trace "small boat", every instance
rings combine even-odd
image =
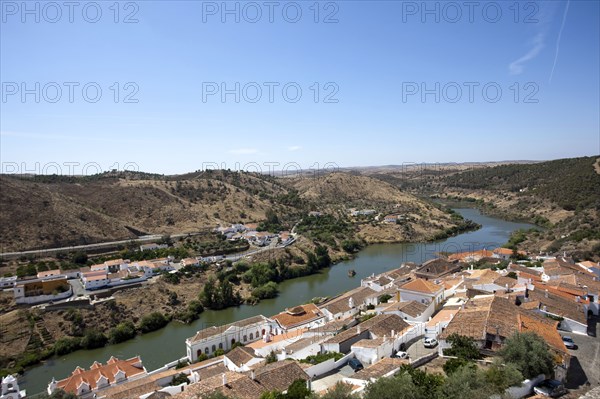
[[[352,269],[348,271],[348,276],[350,277],[354,277],[356,275],[356,271],[353,269]]]

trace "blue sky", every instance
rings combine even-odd
[[[303,168],[317,168],[329,163],[345,166],[400,164],[408,162],[454,162],[532,159],[537,160],[599,154],[600,150],[599,101],[600,3],[595,1],[477,2],[471,11],[463,2],[341,1],[328,2],[274,2],[271,11],[266,2],[227,2],[228,14],[223,2],[177,1],[120,2],[118,16],[113,2],[78,2],[73,10],[43,2],[27,2],[28,14],[20,2],[2,1],[0,71],[2,84],[1,143],[2,172],[53,171],[49,165],[59,165],[62,172],[94,171],[128,167],[156,173],[185,173],[215,163],[233,169],[251,164],[279,163],[278,170],[291,161]],[[231,92],[221,97],[223,87]],[[69,100],[69,84],[74,96]]]

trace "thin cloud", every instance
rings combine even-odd
[[[288,146],[288,151],[298,151],[302,149],[302,147],[300,146],[290,146],[289,148]]]
[[[526,63],[534,59],[539,55],[541,51],[545,46],[545,33],[538,33],[533,39],[532,44],[533,46],[525,55],[509,64],[509,70],[512,75],[518,75],[523,73]]]
[[[557,39],[555,55],[550,75],[549,82],[551,82],[553,77],[558,58],[561,38],[565,25],[570,2],[570,0],[568,0],[566,4],[563,16],[562,22]]]
[[[258,153],[258,150],[253,148],[241,148],[237,149],[233,149],[229,151],[229,153],[234,154],[242,154],[240,155],[249,154],[254,154]]]

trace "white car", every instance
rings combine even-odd
[[[423,340],[423,344],[425,348],[434,348],[436,345],[437,347],[438,342],[435,338],[426,338]]]
[[[392,358],[405,359],[409,358],[408,357],[408,353],[403,351],[398,351],[397,353],[392,356]]]

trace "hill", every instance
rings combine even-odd
[[[390,183],[405,191],[416,195],[453,200],[471,201],[488,213],[512,219],[530,221],[542,227],[543,232],[527,234],[520,246],[526,250],[555,252],[567,251],[582,259],[600,259],[600,157],[589,157],[573,158],[526,164],[509,164],[490,167],[478,167],[463,171],[451,170],[430,169],[401,173],[379,173],[373,176]]]
[[[449,214],[424,201],[404,192],[392,185],[373,178],[342,173],[335,173],[317,177],[289,179],[245,172],[206,171],[173,176],[166,176],[133,172],[112,172],[86,177],[58,176],[0,176],[0,207],[0,234],[1,252],[69,246],[135,238],[140,235],[188,233],[238,222],[259,222],[267,219],[267,214],[276,215],[280,223],[272,228],[289,229],[310,210],[334,211],[337,217],[346,217],[350,207],[365,207],[377,209],[378,213],[401,212],[412,215],[419,226],[414,234],[403,234],[387,231],[382,239],[395,241],[431,237],[454,225]],[[438,224],[418,220],[425,216],[438,220]]]

